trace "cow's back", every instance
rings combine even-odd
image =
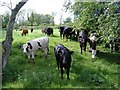
[[[49,44],[49,38],[47,37],[40,37],[42,38],[38,38],[38,40],[40,43],[41,47],[43,47],[43,48],[48,46]]]

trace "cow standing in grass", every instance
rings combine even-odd
[[[86,51],[87,42],[88,38],[88,32],[85,28],[85,30],[80,32],[78,37],[78,41],[80,44],[81,53],[82,55],[82,50]]]
[[[96,37],[96,32],[92,32],[92,33],[88,39],[89,45],[90,43],[90,47],[92,50],[92,58],[95,58],[96,54],[96,40],[97,42]]]
[[[57,29],[59,29],[60,35],[61,40],[63,36],[63,40],[66,36],[66,40],[68,40],[69,37],[71,41],[71,37],[74,32],[71,31],[74,29],[68,26],[61,26]]]
[[[53,28],[49,27],[47,28],[45,28],[41,31],[44,33],[49,36],[52,35],[53,35]]]
[[[28,29],[27,28],[23,28],[22,31],[21,35],[23,36],[24,34],[26,36],[28,33]]]
[[[23,52],[24,54],[25,52],[28,56],[28,62],[30,62],[30,57],[32,54],[32,59],[34,63],[34,55],[35,51],[42,49],[44,49],[46,59],[48,54],[49,48],[48,49],[49,42],[49,38],[47,37],[40,37],[42,38],[37,38],[29,41],[25,44],[22,46]]]
[[[59,44],[54,47],[54,51],[57,63],[58,69],[58,71],[60,66],[61,70],[61,77],[63,80],[63,72],[64,74],[63,68],[66,69],[67,73],[67,79],[71,79],[69,78],[69,74],[72,58],[71,60],[71,56],[74,52],[69,50],[64,46],[61,44]]]

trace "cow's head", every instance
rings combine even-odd
[[[58,49],[58,54],[59,56],[63,56],[64,54],[64,50],[61,50],[59,47]]]
[[[31,51],[32,47],[31,43],[27,42],[29,43],[22,45],[22,47],[23,53],[27,53]]]
[[[60,61],[61,59],[62,63],[66,63],[68,58],[68,56],[70,56],[75,52],[73,51],[69,51],[65,49],[58,49],[58,54],[60,57]]]

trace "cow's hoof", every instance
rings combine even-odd
[[[70,80],[70,78],[67,78],[67,80]]]
[[[32,61],[33,59],[33,64],[35,64],[35,62],[33,58]]]
[[[32,63],[35,64],[35,62]]]

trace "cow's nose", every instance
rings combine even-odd
[[[25,52],[24,50],[23,54],[27,53]]]

